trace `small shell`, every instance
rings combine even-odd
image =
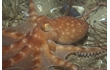
[[[67,14],[69,16],[77,17],[81,17],[85,10],[83,7],[79,6],[74,6],[70,7],[70,8]],[[69,7],[69,6],[70,5],[66,4],[61,8],[60,12],[64,14],[66,13]]]
[[[80,14],[81,15],[84,13],[85,9],[83,7],[79,6],[72,6],[73,8],[77,10]]]

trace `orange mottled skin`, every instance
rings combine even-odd
[[[8,28],[3,30],[3,46],[2,51],[3,55],[2,62],[3,66],[3,70],[8,69],[14,69],[19,68],[25,70],[43,70],[47,67],[56,65],[57,66],[63,66],[68,67],[72,70],[78,70],[78,67],[74,64],[65,60],[65,55],[72,52],[78,52],[82,51],[87,53],[88,54],[92,52],[94,53],[96,52],[107,51],[103,49],[95,47],[93,48],[83,48],[76,46],[70,45],[80,40],[87,34],[88,30],[88,25],[84,20],[72,17],[65,16],[56,18],[54,19],[48,18],[44,16],[39,16],[36,12],[32,0],[29,0],[30,5],[29,6],[30,15],[24,24],[21,25],[14,28]],[[13,40],[15,41],[12,41]]]

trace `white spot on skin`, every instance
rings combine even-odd
[[[30,33],[30,37],[32,35],[33,31],[31,31]]]
[[[83,31],[80,30],[79,32],[81,33]]]
[[[67,21],[67,19],[64,20]]]
[[[70,67],[71,67],[72,70],[78,70],[78,68],[71,63],[69,61],[68,64],[67,62],[65,66]]]
[[[12,66],[14,64],[14,60],[12,59],[10,59],[11,63]]]
[[[78,25],[81,25],[79,22]]]
[[[71,23],[74,23],[74,21],[71,21]]]
[[[65,24],[69,25],[69,23],[67,23]]]
[[[59,65],[64,65],[65,62],[61,60],[59,61]]]
[[[71,33],[67,32],[68,35]]]
[[[23,39],[22,42],[25,43],[27,42],[27,39]]]
[[[62,35],[64,35],[64,32],[62,32]]]
[[[36,47],[37,52],[38,50],[40,49]]]
[[[33,57],[33,55],[30,56]]]
[[[71,31],[74,32],[75,32],[75,28],[74,30]]]
[[[37,36],[35,33],[34,35],[35,39]]]
[[[36,63],[33,68],[36,67],[40,67],[39,63]]]
[[[38,59],[38,57],[35,57],[35,58],[31,60],[34,61]]]
[[[12,43],[10,47],[12,49],[14,46]]]
[[[68,62],[66,65],[68,67],[73,63]]]
[[[70,36],[73,38],[74,38],[74,35]]]
[[[33,22],[36,18],[36,16],[33,16],[31,19]],[[36,12],[35,12],[33,12],[29,15],[36,14]]]
[[[75,18],[74,21],[76,22]]]
[[[22,52],[18,52],[23,56],[24,56],[26,55]]]
[[[65,30],[68,31],[68,29]]]
[[[35,26],[37,26],[36,22],[34,25]]]
[[[66,27],[69,29],[70,27],[71,26]]]
[[[50,58],[54,59],[57,57],[53,56]]]
[[[71,26],[74,26],[74,24],[71,24]]]
[[[61,39],[58,41],[62,42],[64,40]]]
[[[59,28],[62,28],[60,25]]]
[[[38,38],[41,38],[39,35]]]
[[[60,21],[63,23],[64,23],[64,21]],[[62,25],[62,24],[61,23],[61,25]]]
[[[12,32],[11,35],[14,35],[18,32]]]
[[[59,28],[56,29],[59,30]]]
[[[29,45],[27,46],[30,48],[33,46]]]
[[[74,70],[78,70],[78,68],[74,66],[70,67]]]
[[[27,43],[26,46],[28,45]]]
[[[75,37],[79,36],[77,35],[79,34],[75,34]]]
[[[67,47],[68,50],[72,49],[72,47]]]

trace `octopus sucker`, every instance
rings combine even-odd
[[[33,0],[29,0],[29,16],[26,21],[22,24],[15,27],[4,28],[2,33],[3,33],[3,40],[2,51],[3,55],[2,65],[3,63],[2,69],[5,70],[12,68],[12,69],[16,69],[16,67],[21,69],[28,70],[44,70],[49,67],[54,66],[63,66],[71,69],[72,70],[78,70],[78,66],[77,65],[73,63],[68,61],[65,59],[68,54],[73,53],[77,55],[85,56],[86,57],[90,56],[103,54],[106,52],[107,48],[106,46],[99,48],[101,47],[92,47],[86,48],[79,46],[74,46],[73,43],[75,43],[82,39],[86,36],[87,33],[89,28],[89,24],[84,20],[82,19],[69,16],[63,16],[56,18],[52,19],[45,16],[39,16],[36,11],[34,5]]]
[[[93,52],[76,52],[72,54],[82,57],[88,57],[97,56],[101,54],[104,55],[104,52],[106,55],[106,49],[105,51],[101,51]]]
[[[106,46],[101,48],[98,47],[88,48],[81,47],[69,45],[70,46],[66,45],[61,46],[63,45],[57,45],[55,54],[54,52],[53,52],[55,55],[58,54],[56,55],[62,58],[66,57],[62,55],[65,55],[72,54],[84,57],[88,57],[95,56],[100,54],[105,55],[107,50],[107,47]],[[66,49],[65,50],[65,48],[66,48]],[[73,50],[73,48],[74,48],[74,49]],[[65,52],[64,53],[64,51],[65,51]]]

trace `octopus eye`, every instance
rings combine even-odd
[[[42,25],[42,28],[45,32],[46,30],[46,32],[51,30],[51,25],[48,23],[46,23]]]

